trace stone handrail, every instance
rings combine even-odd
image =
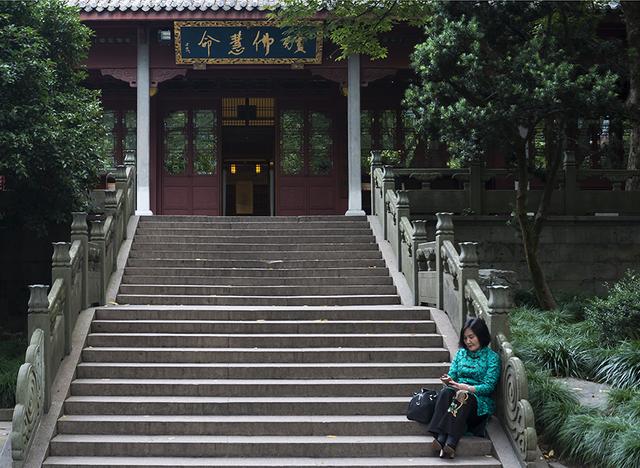
[[[393,168],[372,165],[372,210],[383,226],[385,239],[389,241],[397,261],[399,271],[403,273],[412,292],[415,305],[432,304],[445,311],[456,329],[460,329],[467,318],[476,316],[484,318],[492,337],[492,346],[501,355],[502,373],[496,393],[497,415],[508,436],[523,467],[546,466],[540,455],[537,443],[534,414],[528,399],[526,374],[522,362],[514,355],[509,340],[509,320],[508,313],[513,307],[512,292],[508,286],[489,285],[484,292],[479,282],[478,244],[474,242],[455,243],[453,222],[451,213],[437,213],[435,240],[429,241],[426,234],[426,221],[414,218],[411,212],[411,191],[397,190],[395,180],[397,174]],[[469,171],[468,178],[459,171],[448,175],[471,182],[481,180]],[[503,170],[493,171],[503,177],[507,173]]]
[[[383,214],[388,202],[389,191],[395,192],[408,178],[415,181],[409,194],[420,191],[424,196],[409,197],[420,202],[411,207],[416,216],[432,215],[439,211],[480,215],[511,214],[515,200],[517,177],[513,171],[500,168],[486,168],[477,163],[472,163],[469,167],[457,169],[441,168],[396,168],[381,165],[378,159],[372,157],[371,176],[372,215],[378,216],[382,225],[386,227]],[[565,155],[563,165],[556,178],[558,189],[553,191],[548,212],[553,215],[586,215],[596,213],[617,213],[621,215],[640,215],[640,191],[622,191],[624,182],[630,178],[640,176],[640,170],[598,169],[582,169],[577,166],[573,153],[568,151]],[[434,189],[430,182],[443,177],[462,182],[462,188]],[[542,189],[536,189],[534,184],[528,195],[527,211],[535,211],[542,195]],[[586,180],[597,181],[594,189],[582,188],[580,182]],[[612,190],[605,190],[598,186],[597,180],[605,181],[611,186]],[[496,180],[499,185],[495,188],[485,188],[488,180]]]
[[[44,412],[45,373],[44,334],[41,329],[35,329],[31,336],[30,343],[25,354],[25,363],[21,365],[18,374],[16,392],[16,405],[13,413],[11,437],[11,444],[13,464],[13,468],[22,468],[28,452],[31,446],[34,435],[39,425]]]
[[[430,275],[429,282],[418,281],[418,289],[428,286],[437,289],[436,294],[432,294],[438,307],[446,312],[455,328],[460,329],[468,317],[480,317],[484,319],[491,334],[493,348],[500,354],[502,367],[501,377],[496,393],[497,414],[523,466],[527,467],[544,466],[537,444],[537,436],[533,411],[528,399],[527,378],[523,364],[514,354],[508,339],[510,335],[508,313],[514,307],[511,288],[503,285],[488,285],[485,293],[479,282],[478,244],[474,242],[462,242],[457,245],[454,241],[454,230],[451,213],[437,213],[436,237],[435,241],[419,244],[418,249],[423,257],[430,258],[431,265],[425,272]],[[427,262],[415,266],[421,270]]]
[[[41,418],[35,418],[31,409],[36,408],[40,414],[48,412],[51,404],[51,389],[64,356],[71,352],[72,334],[80,311],[91,305],[104,305],[106,300],[106,290],[109,278],[117,267],[117,254],[126,236],[127,221],[135,212],[135,186],[136,174],[134,166],[116,168],[116,190],[107,190],[104,194],[105,206],[104,213],[88,224],[87,213],[79,212],[72,213],[71,242],[53,242],[52,271],[52,289],[45,285],[31,285],[28,312],[28,332],[32,345],[36,344],[40,358],[37,370],[28,349],[26,362],[19,373],[11,437],[13,448],[14,467],[22,466]],[[25,382],[27,374],[37,374],[38,392],[29,390],[34,384]],[[31,365],[30,370],[22,370],[27,364]]]

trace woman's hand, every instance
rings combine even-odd
[[[451,377],[447,374],[445,374],[439,378],[441,380],[443,384],[447,385],[451,385],[451,384],[453,381]]]
[[[446,384],[449,386],[457,390],[462,390],[467,391],[473,393],[475,392],[475,387],[471,385],[456,382],[452,380],[451,380]]]

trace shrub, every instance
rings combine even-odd
[[[15,391],[17,380],[17,375],[19,368],[24,362],[24,355],[26,348],[26,341],[23,337],[19,336],[6,339],[0,339],[0,408],[5,408],[15,406]]]
[[[589,322],[598,330],[601,340],[610,345],[625,339],[640,339],[640,274],[629,270],[621,280],[614,284],[606,298],[594,298],[586,304],[586,315]]]

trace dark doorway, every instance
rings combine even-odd
[[[275,130],[274,126],[226,126],[222,126],[223,194],[224,215],[233,216],[267,216],[274,215],[273,187],[274,181],[274,166]]]

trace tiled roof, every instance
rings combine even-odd
[[[280,4],[281,0],[66,0],[68,5],[78,7],[85,12],[133,12],[137,11],[146,12],[179,11],[213,11],[220,10],[227,11],[231,10],[240,11],[265,10],[272,6]]]

